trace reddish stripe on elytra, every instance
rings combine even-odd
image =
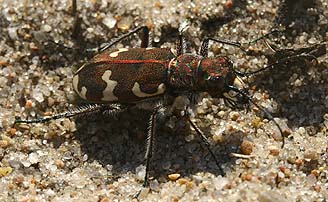
[[[118,60],[106,61],[102,61],[109,64],[135,64],[150,63],[155,63],[166,64],[167,62],[168,61],[157,60],[153,60],[149,59],[151,60]]]

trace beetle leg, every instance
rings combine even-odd
[[[100,112],[111,115],[113,115],[121,111],[121,109],[120,105],[114,104],[109,104],[111,105],[105,104],[87,104],[89,105],[80,106],[62,113],[51,115],[53,116],[48,116],[30,120],[28,119],[22,119],[19,117],[15,117],[15,121],[14,124],[25,123],[29,124],[32,123],[40,123],[63,118],[68,118],[76,116],[80,116],[87,115]]]
[[[216,164],[219,169],[219,172],[223,177],[224,173],[224,172],[220,164],[215,155],[210,147],[210,143],[208,139],[195,123],[188,117],[188,121],[192,127],[201,138],[203,142],[208,150],[210,154],[214,160]],[[188,116],[187,114],[186,116]]]
[[[184,38],[183,34],[189,27],[189,23],[190,22],[186,21],[182,23],[179,28],[179,34],[178,39],[176,43],[176,52],[177,56],[179,56],[187,52],[187,43],[185,37]]]
[[[241,95],[244,100],[243,101],[244,103],[246,99],[247,100],[255,106],[261,111],[265,114],[266,117],[276,125],[278,129],[281,134],[282,138],[282,144],[281,148],[283,148],[285,144],[285,139],[284,134],[279,124],[276,122],[271,114],[261,107],[256,103],[253,100],[246,92],[234,86],[230,85],[226,87],[228,91],[231,90]]]
[[[111,42],[103,44],[98,50],[99,53],[109,48],[126,38],[136,33],[141,31],[142,32],[141,43],[141,48],[145,48],[148,47],[149,41],[149,28],[146,26],[140,26],[125,34],[119,37],[112,40]]]
[[[148,134],[147,141],[146,151],[145,155],[146,165],[146,169],[144,181],[143,185],[144,187],[148,186],[148,177],[150,165],[150,161],[152,157],[153,153],[154,142],[155,140],[155,136],[156,122],[158,118],[165,109],[165,107],[160,102],[154,109],[150,117],[149,124]]]
[[[72,14],[74,18],[74,21],[72,29],[72,38],[76,39],[80,37],[78,36],[81,36],[81,25],[82,19],[83,18],[79,17],[77,10],[77,0],[72,0],[71,7],[72,5]]]

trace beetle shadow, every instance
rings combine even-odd
[[[110,117],[100,116],[77,121],[78,125],[75,134],[76,139],[80,141],[83,153],[88,154],[88,162],[97,161],[106,168],[109,164],[113,175],[118,177],[124,173],[130,172],[135,173],[138,166],[145,165],[146,137],[150,112],[137,109],[130,109],[117,115],[117,117]],[[180,130],[174,132],[163,123],[159,123],[157,127],[153,156],[151,160],[149,176],[159,179],[160,177],[167,178],[167,174],[178,173],[184,176],[190,176],[199,172],[209,172],[215,175],[220,175],[220,171],[206,148],[196,134],[194,140],[187,142],[186,138],[191,132],[188,126]],[[220,163],[226,163],[230,165],[229,161],[231,161],[227,152],[235,152],[217,146],[212,148]],[[238,148],[238,146],[234,146],[228,145],[229,148]]]
[[[312,33],[316,30],[324,37],[328,29],[328,25],[320,23],[320,16],[324,16],[324,12],[323,7],[321,2],[316,0],[291,0],[287,1],[282,1],[279,6],[276,17],[274,21],[274,28],[282,26],[285,28],[285,31],[289,37],[290,42],[294,42],[296,38],[295,35],[299,35],[304,32],[308,33],[308,34]]]
[[[310,135],[314,135],[320,130],[324,115],[328,109],[326,94],[327,90],[328,74],[327,64],[323,62],[318,64],[315,64],[309,60],[299,59],[298,61],[294,61],[283,64],[265,72],[256,79],[255,84],[264,91],[267,91],[273,99],[278,103],[279,115],[281,117],[287,118],[288,124],[291,128],[304,126]]]

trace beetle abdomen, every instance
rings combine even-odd
[[[138,48],[128,49],[124,48],[110,51],[105,51],[94,57],[91,61],[80,68],[73,78],[73,84],[74,90],[78,93],[80,97],[91,102],[102,103],[120,102],[121,103],[133,103],[160,95],[164,93],[166,89],[167,71],[167,65],[174,56],[169,49],[157,48]]]

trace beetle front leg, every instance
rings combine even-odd
[[[188,117],[188,121],[192,127],[201,138],[204,143],[210,154],[214,160],[219,170],[220,175],[223,176],[224,174],[224,172],[220,164],[215,155],[211,149],[210,147],[210,143],[208,139],[204,134],[193,121],[189,118]]]
[[[185,21],[180,25],[179,30],[179,34],[178,39],[176,43],[176,52],[177,56],[179,56],[185,53],[187,49],[187,45],[185,37],[184,38],[183,34],[189,27],[189,22],[187,21]]]
[[[255,102],[253,100],[246,92],[241,89],[240,89],[235,86],[230,86],[232,85],[228,86],[227,87],[228,92],[229,90],[233,91],[237,93],[241,96],[242,96],[243,102],[246,103],[246,101],[251,103],[255,106],[262,112],[266,115],[266,117],[276,125],[281,135],[282,139],[282,144],[281,148],[283,148],[285,144],[285,137],[282,128],[280,126],[271,114],[268,112],[258,104]]]
[[[232,41],[221,40],[208,37],[203,40],[199,51],[199,55],[203,56],[204,57],[208,57],[209,42],[210,40],[215,42],[225,44],[234,46],[239,48],[243,51],[246,51],[241,47],[241,43]]]

